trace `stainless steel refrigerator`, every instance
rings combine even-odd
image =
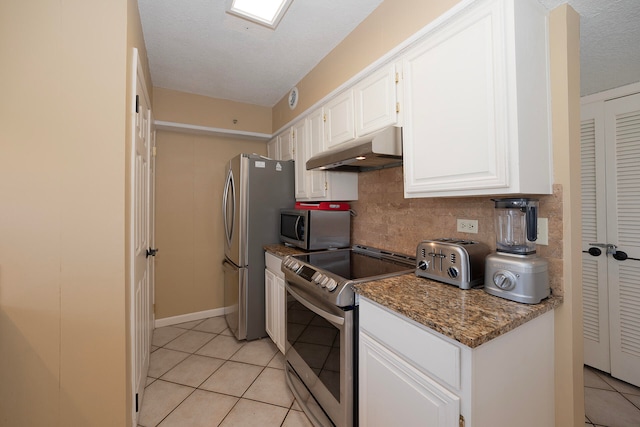
[[[279,161],[267,159],[255,154],[242,154],[231,159],[227,167],[223,198],[224,242],[225,249],[224,272],[224,293],[225,317],[230,330],[234,333],[237,339],[251,340],[266,336],[265,325],[265,294],[264,287],[265,267],[263,245],[279,242],[280,209],[291,208],[295,206],[294,183],[294,161]]]

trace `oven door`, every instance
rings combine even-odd
[[[315,300],[291,283],[287,282],[286,334],[287,338],[285,358],[287,362],[286,367],[287,380],[292,391],[307,414],[317,426],[330,426],[334,424],[339,427],[354,425],[354,323],[355,309],[345,310],[338,307],[323,306],[319,301]],[[310,392],[314,399],[309,398]]]

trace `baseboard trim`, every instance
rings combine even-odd
[[[207,318],[212,317],[220,316],[224,314],[226,308],[222,307],[220,308],[214,309],[191,313],[159,319],[155,319],[154,326],[156,328],[178,324]]]

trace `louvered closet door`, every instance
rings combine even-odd
[[[581,115],[581,166],[582,212],[583,309],[584,353],[585,364],[610,373],[609,309],[607,267],[608,260],[604,250],[599,256],[589,254],[590,243],[606,242],[606,190],[604,128],[604,102],[582,106]]]
[[[581,152],[582,157],[583,285],[585,364],[595,367],[627,382],[640,386],[640,93],[604,102],[582,105]],[[595,248],[594,243],[616,245],[616,255],[607,254],[606,248],[601,248],[601,254],[587,252]]]
[[[640,94],[637,94],[605,102],[605,119],[607,203],[607,235],[609,242],[617,245],[617,250],[626,253],[629,258],[623,261],[608,257],[608,277],[610,308],[611,375],[640,387]]]

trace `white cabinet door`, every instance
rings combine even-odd
[[[409,426],[458,427],[460,416],[460,399],[390,350],[365,333],[359,333],[359,424],[368,427]]]
[[[277,307],[274,306],[276,284],[275,282],[277,278],[274,273],[267,269],[265,269],[265,330],[274,343],[277,343],[278,339],[275,318]]]
[[[307,143],[308,153],[307,159],[321,152],[324,146],[324,113],[322,107],[309,115],[307,120],[308,128],[308,139]],[[309,187],[308,189],[309,197],[316,198],[321,198],[327,196],[327,172],[323,171],[307,171],[309,179]]]
[[[287,130],[279,135],[278,136],[278,144],[279,154],[280,158],[278,159],[284,161],[293,159],[293,141],[291,128]]]
[[[277,326],[278,331],[276,335],[276,340],[274,341],[280,351],[284,354],[285,352],[285,343],[286,337],[285,333],[286,329],[285,320],[286,300],[285,287],[285,282],[284,278],[275,275],[275,284],[274,295],[275,297],[273,305],[275,314],[274,316],[274,320]]]
[[[342,143],[346,142],[355,138],[354,103],[353,89],[350,89],[338,95],[324,106],[324,112],[326,120],[325,125],[326,140],[324,149],[329,150]]]
[[[547,34],[546,11],[534,0],[509,1],[501,0],[487,0],[476,3],[451,20],[406,54],[403,61],[404,89],[404,128],[403,138],[405,197],[428,197],[523,193],[550,194],[552,181],[551,147],[549,119]]]
[[[399,106],[397,105],[396,88],[398,81],[395,64],[389,64],[366,78],[354,87],[356,131],[356,135],[359,137],[396,124],[398,120]]]
[[[280,156],[280,153],[278,137],[276,136],[267,143],[267,156],[272,159],[277,160],[282,160]]]
[[[281,270],[281,259],[269,253],[265,253],[265,328],[267,333],[282,353],[285,351],[285,287],[284,275]]]
[[[308,131],[307,120],[303,119],[293,126],[292,135],[294,149],[295,187],[295,196],[296,200],[308,200],[310,196],[310,189],[309,191],[311,175],[310,172],[306,170],[306,162],[309,157],[307,139],[308,141]]]

